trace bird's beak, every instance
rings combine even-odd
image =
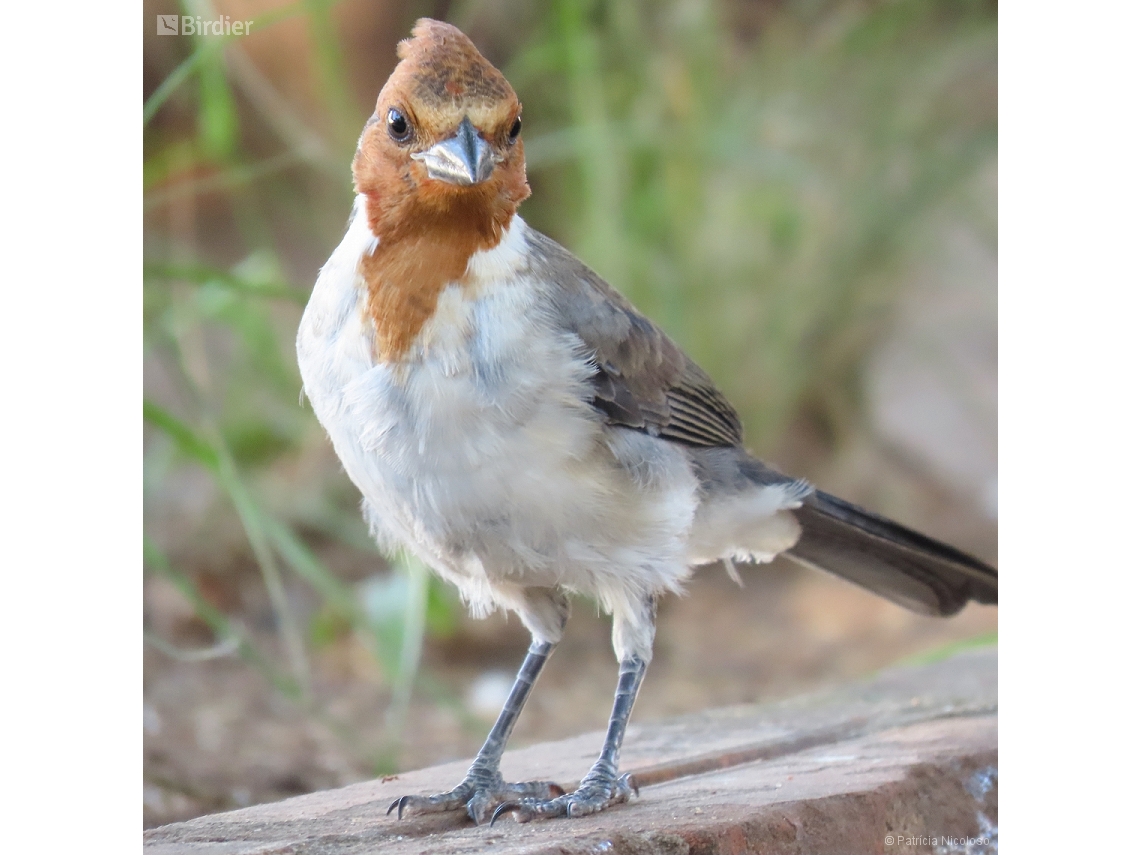
[[[479,136],[478,132],[468,118],[464,117],[455,135],[422,152],[411,154],[412,158],[423,162],[431,178],[462,186],[470,186],[483,182],[489,178],[498,159],[489,144]]]

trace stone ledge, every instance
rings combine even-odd
[[[636,772],[642,791],[632,803],[592,817],[518,825],[505,820],[490,828],[473,826],[461,814],[395,820],[384,812],[399,794],[447,790],[463,776],[468,760],[153,829],[144,835],[147,855],[357,855],[361,853],[549,853],[610,855],[766,853],[974,853],[997,852],[997,654],[995,649],[963,653],[934,665],[896,669],[832,692],[769,705],[730,707],[663,722],[631,726],[623,753],[623,768]],[[508,752],[502,767],[507,780],[553,778],[570,786],[586,771],[601,743],[601,732]]]

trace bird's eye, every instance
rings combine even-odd
[[[388,131],[391,138],[397,142],[407,142],[411,137],[411,128],[408,121],[402,112],[395,108],[390,108],[387,114],[387,119]]]
[[[518,137],[521,131],[522,124],[521,117],[516,117],[516,118],[509,131],[509,138],[511,142],[514,142]]]

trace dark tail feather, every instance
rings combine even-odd
[[[803,563],[838,575],[913,611],[935,615],[956,614],[970,599],[985,604],[997,604],[997,571],[981,561],[954,548],[821,491],[816,491],[795,514],[802,528],[802,534],[796,545],[786,554]]]

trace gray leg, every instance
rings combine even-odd
[[[643,609],[624,619],[615,615],[615,645],[623,655],[620,662],[618,683],[608,728],[600,755],[575,792],[554,797],[530,797],[500,804],[491,817],[491,824],[503,813],[511,812],[519,823],[533,819],[563,816],[573,817],[587,815],[627,801],[635,792],[628,775],[618,776],[619,757],[629,718],[647,667],[653,634],[654,602],[646,601]],[[629,646],[641,649],[636,652],[629,652]]]
[[[472,819],[478,824],[486,820],[496,806],[504,802],[522,799],[549,799],[564,793],[563,789],[553,782],[505,783],[499,771],[500,760],[511,732],[537,678],[555,645],[555,641],[544,641],[535,637],[521,666],[509,696],[493,727],[462,782],[449,792],[430,796],[405,795],[393,802],[388,809],[389,815],[394,809],[401,820],[405,813],[416,814],[443,812],[465,808]],[[565,620],[563,597],[559,602]]]
[[[616,804],[627,802],[634,792],[628,775],[618,776],[618,765],[620,750],[630,715],[647,666],[644,660],[634,657],[622,661],[613,709],[602,750],[598,758],[575,792],[550,798],[530,797],[500,804],[491,816],[491,824],[504,812],[512,812],[517,822],[526,822],[532,819],[562,816],[575,817],[595,813]]]
[[[471,770],[497,770],[507,742],[519,715],[539,675],[555,645],[551,643],[534,640],[531,645],[517,675],[511,691],[493,727],[472,764]]]

